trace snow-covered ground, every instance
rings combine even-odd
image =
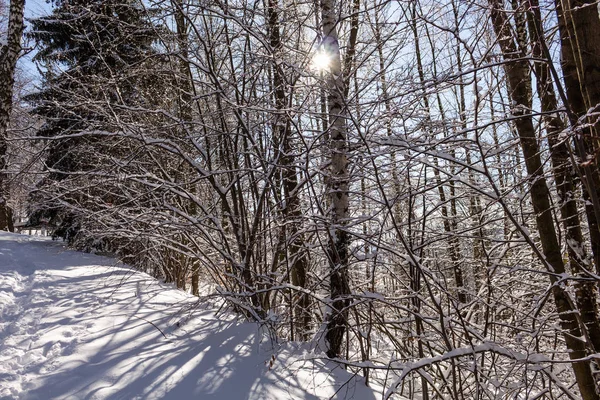
[[[112,259],[66,250],[62,244],[41,238],[0,232],[0,399],[232,399],[353,399],[366,400],[378,398],[361,380],[333,363],[306,352],[292,343],[279,345],[270,340],[256,324],[241,322],[236,316],[217,311],[215,306],[160,283],[148,275],[117,266]]]

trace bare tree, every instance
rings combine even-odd
[[[540,153],[531,115],[531,83],[529,65],[522,59],[525,55],[519,45],[519,36],[516,43],[512,38],[508,21],[502,7],[502,3],[498,1],[490,1],[492,23],[506,63],[505,68],[508,81],[509,93],[514,103],[512,113],[517,117],[514,122],[519,135],[527,170],[531,181],[531,199],[536,215],[536,222],[539,232],[543,254],[541,258],[546,263],[553,286],[552,292],[562,325],[565,330],[564,338],[570,351],[569,355],[574,361],[573,366],[583,398],[595,400],[598,396],[590,363],[584,360],[588,353],[585,342],[579,339],[589,323],[594,329],[590,331],[595,333],[598,322],[597,312],[581,309],[584,320],[584,326],[580,325],[576,316],[577,310],[569,298],[568,292],[557,283],[560,276],[566,272],[551,211],[550,195],[544,174]],[[585,307],[595,303],[588,300],[593,294],[581,289],[576,292],[579,307]]]
[[[321,0],[321,15],[323,40],[321,45],[330,58],[330,65],[326,74],[328,102],[328,123],[327,138],[329,142],[330,159],[328,172],[329,196],[331,207],[328,224],[329,244],[328,257],[330,272],[330,287],[331,309],[328,317],[326,339],[328,343],[327,356],[332,357],[339,357],[347,324],[350,288],[348,279],[349,235],[346,227],[349,221],[349,170],[348,159],[347,102],[343,95],[347,92],[343,74],[337,23],[337,3],[333,0]]]
[[[522,398],[595,398],[591,361],[595,352],[596,311],[587,300],[595,301],[589,258],[591,230],[578,217],[585,203],[577,194],[578,180],[571,175],[572,159],[560,113],[560,92],[551,93],[557,80],[544,46],[543,14],[536,14],[534,1],[490,2],[492,13],[477,2],[375,2],[320,0],[313,2],[243,2],[156,1],[135,3],[136,10],[145,10],[153,36],[152,51],[133,64],[89,75],[89,90],[75,90],[82,79],[69,80],[54,103],[72,119],[84,121],[90,113],[97,117],[83,128],[45,139],[51,147],[71,140],[81,145],[64,152],[90,168],[70,171],[55,162],[48,174],[62,174],[69,178],[40,187],[49,205],[56,203],[76,214],[81,228],[74,243],[91,250],[99,243],[141,269],[196,293],[205,279],[234,310],[270,328],[272,334],[286,339],[316,341],[324,337],[327,356],[386,388],[386,397],[473,399]],[[94,42],[91,58],[106,54],[111,43]],[[325,55],[325,64],[316,69],[314,54]],[[89,36],[73,35],[84,47]],[[154,77],[152,85],[143,85],[145,76]]]

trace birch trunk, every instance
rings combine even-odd
[[[331,300],[330,309],[327,319],[326,341],[328,346],[327,355],[331,358],[340,357],[344,337],[347,327],[350,288],[348,280],[349,236],[346,229],[349,215],[349,182],[347,130],[347,109],[344,95],[346,91],[342,68],[339,42],[336,23],[338,19],[334,0],[321,0],[321,7],[323,38],[322,45],[324,51],[330,56],[330,63],[329,70],[326,75],[328,106],[328,116],[329,150],[330,154],[328,176],[328,191],[330,206],[328,219],[329,227],[329,238],[328,257],[330,273],[330,296]]]

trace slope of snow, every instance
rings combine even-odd
[[[301,351],[299,346],[288,344],[281,346],[269,340],[256,324],[242,323],[234,315],[217,313],[214,306],[158,282],[148,275],[117,266],[112,259],[66,250],[61,244],[38,238],[0,232],[0,399],[232,399],[376,399],[374,392],[351,374],[332,363]]]

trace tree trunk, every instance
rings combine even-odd
[[[15,70],[17,61],[21,50],[21,40],[24,28],[23,17],[25,0],[11,0],[10,4],[7,37],[6,44],[2,44],[0,48],[0,230],[6,230],[14,232],[14,227],[12,217],[12,210],[8,205],[8,177],[6,172],[7,162],[7,152],[8,144],[7,131],[12,109],[12,100]]]
[[[556,189],[560,200],[560,210],[565,232],[565,238],[572,273],[579,279],[574,284],[577,304],[595,352],[600,352],[600,327],[596,297],[596,285],[589,277],[585,270],[591,270],[588,259],[575,198],[575,186],[570,171],[571,163],[569,149],[565,141],[559,140],[558,136],[566,128],[563,122],[556,113],[557,103],[554,91],[549,62],[538,62],[534,63],[538,93],[546,127],[550,153],[556,185]],[[539,8],[538,0],[527,0],[528,10],[527,14],[533,57],[540,59],[546,57],[544,53],[547,48],[543,35],[541,14]]]
[[[347,128],[346,121],[348,112],[344,96],[346,92],[344,78],[342,72],[341,57],[336,23],[338,19],[338,14],[334,7],[334,0],[322,0],[321,5],[323,40],[322,45],[323,49],[330,57],[330,66],[326,76],[328,100],[328,125],[330,158],[328,182],[328,193],[330,201],[328,258],[330,273],[330,294],[331,302],[327,322],[326,340],[328,345],[327,355],[332,358],[340,356],[348,318],[349,295],[350,291],[348,279],[349,243],[349,236],[346,229],[349,215],[349,182]]]
[[[285,229],[290,267],[290,279],[292,284],[301,288],[306,288],[308,261],[304,245],[304,235],[301,229],[301,220],[302,214],[300,204],[296,163],[292,141],[290,116],[286,112],[289,100],[289,95],[286,91],[287,84],[285,74],[277,60],[283,61],[279,55],[282,50],[282,45],[279,26],[278,0],[268,0],[267,14],[269,23],[269,32],[270,44],[274,62],[273,69],[273,82],[276,112],[273,124],[274,143],[276,147],[275,154],[280,159],[284,198],[283,214],[285,219]],[[299,291],[294,297],[293,311],[297,334],[296,339],[306,340],[311,321],[310,304],[310,298],[305,292]]]
[[[600,177],[598,173],[599,160],[598,155],[600,148],[599,144],[600,118],[598,106],[600,102],[600,22],[596,2],[588,0],[555,0],[561,41],[561,61],[567,100],[566,105],[570,111],[569,119],[574,131],[575,148],[580,159],[580,164],[575,166],[580,170],[584,188],[583,192],[586,203],[586,212],[596,273],[600,275]]]
[[[193,97],[194,91],[192,77],[189,64],[189,31],[188,21],[184,12],[184,2],[181,0],[171,0],[174,10],[174,17],[176,25],[178,56],[176,61],[178,73],[178,93],[177,106],[179,122],[179,130],[180,140],[188,137],[193,128]],[[188,164],[182,164],[180,169],[181,174],[177,173],[180,177],[180,184],[184,185],[185,189],[193,198],[187,199],[183,207],[187,215],[195,217],[197,213],[197,206],[196,201],[197,189],[193,179],[191,177],[195,170]],[[199,296],[199,277],[200,269],[198,261],[182,254],[180,258],[182,266],[191,266],[192,295]],[[193,242],[183,234],[180,241],[187,246]],[[185,270],[184,283],[187,278],[187,267]],[[186,184],[187,181],[191,181],[191,184]]]
[[[582,330],[577,319],[577,312],[563,286],[558,283],[558,277],[565,273],[563,262],[550,207],[550,195],[545,178],[531,112],[531,82],[528,63],[522,58],[512,37],[509,24],[501,0],[489,0],[493,27],[506,62],[505,67],[510,97],[513,103],[512,114],[516,117],[515,124],[519,136],[531,187],[531,199],[536,217],[536,222],[546,266],[551,274],[552,291],[559,316],[565,342],[571,359],[580,359],[586,357],[588,353],[585,341],[581,340]],[[590,363],[586,361],[573,363],[573,367],[582,398],[586,400],[599,399]]]

